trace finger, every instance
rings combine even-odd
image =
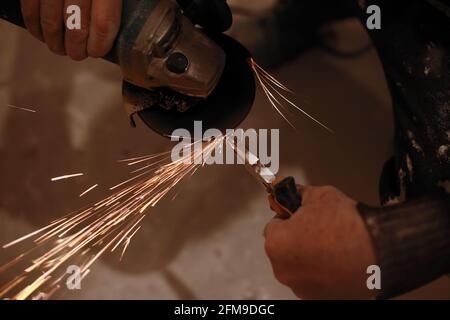
[[[50,50],[55,53],[61,55],[65,55],[64,40],[64,16],[63,12],[64,8],[64,2],[60,0],[41,0],[40,7],[40,20],[43,36],[46,43]]]
[[[21,0],[21,10],[25,25],[27,29],[33,36],[42,41],[43,39],[41,27],[40,22],[40,0]]]
[[[309,186],[297,185],[297,189],[301,195],[302,199],[302,206],[308,205],[309,204],[313,202],[314,200],[312,196],[316,188],[316,187]]]
[[[296,185],[297,187],[298,192],[302,195],[307,191],[308,187],[308,186],[303,185],[299,184]]]
[[[281,257],[282,257],[285,251],[286,244],[285,235],[285,229],[286,221],[279,219],[275,218],[270,221],[266,226],[264,231],[265,243],[265,251],[267,255],[272,262],[277,261]]]
[[[76,18],[73,14],[75,13],[67,9],[72,9],[71,6],[75,5],[80,8],[80,16],[81,22],[80,29],[72,29],[66,28],[65,35],[65,47],[67,55],[74,60],[79,61],[87,58],[87,47],[89,32],[89,24],[91,12],[91,0],[66,0],[64,8],[65,18],[65,22],[73,22],[70,20]]]
[[[122,10],[122,0],[93,0],[92,3],[90,29],[87,50],[89,56],[98,58],[106,55],[111,50],[116,36],[120,27],[121,14]]]
[[[264,232],[263,234],[266,239],[269,238],[273,238],[274,234],[275,236],[280,229],[285,224],[285,221],[283,219],[279,219],[275,217],[265,226]]]
[[[304,200],[306,192],[308,188],[307,186],[299,184],[296,185],[298,193],[300,194],[301,206],[305,205],[305,201]]]

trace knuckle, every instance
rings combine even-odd
[[[114,29],[114,23],[109,19],[95,19],[93,22],[93,27],[95,31],[97,38],[101,41],[108,40],[110,39]]]
[[[88,52],[89,56],[94,57],[101,57],[108,53],[112,46],[114,41],[115,34],[117,33],[118,29],[117,23],[115,23],[112,19],[104,18],[98,18],[91,22],[92,24],[92,32],[89,36],[89,41]]]
[[[335,194],[337,189],[335,187],[331,186],[324,186],[317,189],[317,196],[319,200],[326,200],[334,197],[334,193]]]
[[[43,30],[44,33],[51,35],[56,35],[60,33],[62,29],[62,24],[59,23],[59,21],[56,21],[52,19],[44,18],[41,21],[41,26]]]
[[[329,194],[327,193],[332,193],[336,190],[335,187],[331,186],[324,186],[321,188],[324,193]]]

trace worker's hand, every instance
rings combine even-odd
[[[121,13],[122,9],[122,0],[21,0],[22,12],[27,29],[37,38],[46,43],[51,51],[60,55],[68,55],[73,59],[79,61],[89,57],[101,57],[107,54],[111,49],[120,26]],[[78,5],[81,10],[81,30],[69,30],[65,27],[68,16],[67,12],[67,7],[73,5]]]
[[[289,219],[285,220],[275,218],[267,226],[265,232],[266,239],[265,248],[273,267],[274,274],[279,281],[291,288],[298,297],[304,299],[372,299],[374,294],[367,289],[366,281],[370,275],[366,274],[368,266],[376,264],[374,252],[370,238],[363,221],[357,211],[356,202],[335,188],[331,187],[300,187],[303,198],[302,208]]]

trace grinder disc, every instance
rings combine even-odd
[[[223,34],[208,34],[208,36],[220,46],[225,51],[227,56],[225,68],[222,77],[213,93],[206,99],[199,100],[195,106],[184,112],[180,112],[176,110],[167,110],[157,106],[146,109],[140,112],[139,116],[146,125],[158,133],[164,136],[171,136],[174,130],[179,129],[187,129],[191,134],[192,138],[194,134],[194,121],[202,121],[203,131],[212,128],[218,129],[224,133],[229,129],[234,129],[239,126],[249,113],[254,103],[256,86],[253,73],[247,61],[251,56],[247,49],[242,46],[239,42]]]

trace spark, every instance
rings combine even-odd
[[[83,173],[76,173],[78,174],[73,174],[61,176],[52,178],[51,181],[54,182],[67,179],[83,176],[85,174]]]
[[[257,80],[269,101],[272,106],[278,113],[289,125],[295,129],[295,127],[283,111],[287,110],[291,111],[287,108],[294,108],[294,110],[298,111],[329,132],[334,134],[334,131],[301,108],[286,96],[286,94],[293,94],[293,91],[284,85],[256,63],[254,59],[250,58],[248,62],[254,73]]]
[[[87,207],[65,216],[38,230],[9,243],[4,248],[27,242],[32,247],[27,251],[23,252],[11,261],[0,267],[0,273],[10,270],[18,270],[16,277],[3,285],[0,282],[0,299],[7,298],[22,300],[40,296],[48,298],[64,287],[61,283],[67,278],[66,270],[68,265],[78,265],[81,270],[81,274],[85,277],[94,263],[107,254],[111,254],[121,246],[120,259],[122,259],[133,238],[140,229],[149,209],[154,207],[179,184],[185,179],[193,176],[197,170],[205,165],[215,149],[224,143],[228,136],[223,136],[210,141],[199,141],[191,144],[191,147],[198,143],[202,145],[202,152],[196,152],[194,148],[178,160],[174,161],[167,159],[167,153],[120,160],[126,165],[148,167],[153,170],[147,170],[116,186],[109,196]],[[74,175],[59,177],[64,179]]]
[[[199,141],[191,143],[191,152],[178,160],[171,161],[168,153],[164,153],[121,160],[126,166],[133,167],[132,177],[109,189],[112,194],[92,205],[67,215],[38,230],[9,243],[3,247],[8,248],[26,241],[31,243],[31,248],[19,255],[11,261],[0,267],[0,273],[16,268],[22,270],[11,280],[0,287],[0,298],[29,299],[38,296],[48,298],[64,287],[59,284],[67,278],[66,269],[68,265],[79,265],[83,278],[88,275],[93,264],[108,253],[112,253],[121,246],[120,259],[122,259],[133,238],[140,229],[149,209],[154,207],[184,180],[191,177],[208,162],[213,152],[228,140],[228,135],[207,141]],[[301,112],[332,133],[331,130],[297,106],[283,94],[293,92],[260,67],[251,59],[249,63],[271,104],[288,123],[292,124],[283,112],[290,108]],[[81,173],[55,177],[50,181],[57,181],[85,175]],[[201,144],[201,152],[197,153],[197,148],[192,148],[195,144]],[[95,189],[91,187],[79,196]]]
[[[32,113],[36,113],[38,111],[31,109],[22,107],[18,107],[13,105],[5,105],[10,108],[19,110],[28,112]]]
[[[98,187],[98,184],[96,184],[92,186],[79,195],[80,198],[84,196]]]
[[[14,241],[7,244],[3,246],[4,249],[8,248],[17,244],[40,233],[54,226],[57,223],[53,223],[49,225],[36,231],[29,234]]]

